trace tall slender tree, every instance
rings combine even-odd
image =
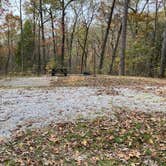
[[[37,72],[39,76],[41,73],[41,34],[40,29],[41,25],[40,27],[40,22],[39,20],[38,27],[39,25],[38,30],[38,69]]]
[[[54,30],[55,32],[54,21],[54,20],[52,8],[51,7],[49,11],[51,22],[51,27],[52,35],[53,49],[54,59],[56,60],[57,57],[56,52],[56,45],[55,34]]]
[[[23,73],[24,69],[24,53],[23,50],[24,50],[23,46],[24,48],[23,43],[23,25],[22,12],[22,0],[20,0],[20,23],[21,37],[20,45],[21,49],[20,47],[21,51],[20,49],[21,53],[21,70]]]
[[[102,48],[101,52],[100,59],[99,71],[101,72],[101,71],[103,67],[104,56],[107,42],[109,34],[111,22],[112,22],[113,13],[115,5],[116,0],[113,0],[112,6],[110,12],[107,24],[107,26],[104,39],[102,46]]]
[[[163,34],[163,38],[162,51],[161,57],[160,68],[160,77],[164,77],[165,73],[166,63],[166,29],[165,32]]]
[[[116,41],[115,46],[113,49],[112,53],[112,57],[109,71],[109,74],[112,74],[114,64],[117,52],[118,47],[121,34],[122,30],[122,24],[121,24],[119,29],[118,34]]]
[[[74,36],[76,29],[77,23],[79,16],[80,12],[79,14],[79,10],[78,12],[75,6],[72,6],[72,8],[74,12],[75,15],[74,20],[73,26],[70,39],[69,52],[69,69],[71,73],[72,63],[72,54],[73,46]]]
[[[70,0],[65,3],[65,0],[62,0],[60,1],[61,5],[62,15],[61,13],[62,17],[61,15],[61,21],[62,35],[61,50],[61,66],[63,69],[64,65],[65,51],[65,41],[66,37],[65,32],[65,20],[66,10],[69,5],[74,1],[76,0]]]
[[[46,62],[46,55],[45,40],[44,26],[43,11],[43,0],[39,0],[39,12],[40,16],[41,28],[41,32],[42,42],[42,46],[43,60],[43,69],[45,72]]]
[[[9,21],[10,23],[10,18],[6,18],[7,22],[7,41],[8,49],[8,53],[6,65],[5,70],[7,76],[8,72],[8,69],[11,56],[11,52],[10,39],[11,41],[10,36],[10,25]]]
[[[121,43],[120,58],[119,74],[120,75],[125,75],[125,61],[126,51],[126,47],[127,31],[127,26],[128,12],[128,8],[130,0],[124,0],[123,12],[122,25],[122,32]]]

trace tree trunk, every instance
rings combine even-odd
[[[110,66],[109,74],[112,74],[113,67],[116,56],[117,51],[118,47],[121,34],[122,29],[122,25],[121,23],[120,27],[117,38],[114,49],[113,48],[112,58]]]
[[[164,77],[166,65],[166,29],[163,35],[163,40],[162,51],[161,58],[160,71],[160,77]]]
[[[83,49],[82,57],[81,62],[81,75],[83,73],[84,65],[84,59],[86,52],[87,38],[88,40],[89,27],[87,27],[86,30],[84,42]]]
[[[92,44],[92,50],[93,64],[93,76],[96,77],[96,59],[95,48],[95,44]]]
[[[126,52],[125,54],[126,50],[126,46],[127,32],[127,25],[128,13],[128,9],[129,1],[131,0],[125,0],[123,12],[125,13],[123,13],[122,24],[122,34],[121,45],[120,60],[120,64],[119,75],[125,75],[125,60]]]
[[[37,61],[36,54],[36,14],[35,1],[33,1],[33,49],[34,47],[33,51],[32,62],[34,62],[35,65]]]
[[[148,76],[151,77],[155,76],[154,75],[155,58],[157,59],[158,54],[157,49],[157,42],[156,44],[157,40],[157,30],[158,26],[157,28],[158,22],[158,7],[159,3],[158,5],[158,0],[156,0],[155,5],[155,11],[154,26],[153,40],[153,44],[154,50],[152,54],[151,56],[150,54],[149,63]]]
[[[54,26],[54,19],[52,14],[52,10],[50,8],[50,15],[51,21],[52,33],[52,37],[53,41],[52,39],[53,43],[53,50],[54,58],[56,61],[57,56],[56,58],[56,43],[55,39]]]
[[[62,37],[61,52],[61,66],[63,69],[64,65],[64,58],[65,54],[64,56],[65,52],[65,7],[64,0],[62,0],[62,18],[61,22],[62,30]]]
[[[100,73],[103,67],[104,56],[107,42],[109,34],[110,26],[112,21],[113,13],[115,5],[116,0],[113,0],[113,2],[110,13],[109,18],[107,25],[107,29],[106,30],[104,39],[102,47],[101,55],[100,60],[99,71]]]
[[[20,0],[20,23],[21,37],[20,45],[21,49],[20,47],[21,51],[20,49],[21,53],[21,71],[23,74],[24,68],[24,58],[23,45],[23,27],[22,14],[22,0]]]
[[[74,35],[76,28],[78,17],[77,13],[76,16],[74,23],[73,28],[71,35],[70,45],[69,56],[69,69],[71,73],[72,63],[72,51],[73,43]]]
[[[9,24],[8,22],[8,27],[7,36],[8,50],[8,55],[6,64],[5,69],[6,76],[8,73],[9,64],[11,55],[10,40],[10,35]]]
[[[40,25],[40,20],[39,22],[38,35],[38,75],[42,74],[41,73],[41,48],[40,50],[41,46],[41,41],[40,37],[41,39]]]
[[[43,11],[42,6],[43,2],[44,1],[40,0],[39,1],[40,5],[39,3],[40,10],[40,14],[41,28],[42,41],[42,45],[43,59],[43,69],[45,73],[46,61],[46,56],[45,41],[44,27],[43,16]]]

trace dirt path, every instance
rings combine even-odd
[[[83,86],[77,87],[53,87],[52,83],[57,81],[56,78],[44,77],[40,78],[39,77],[35,78],[19,78],[11,80],[0,80],[0,95],[1,99],[0,112],[0,138],[5,137],[10,137],[15,130],[24,129],[30,127],[41,127],[49,124],[52,122],[58,122],[71,121],[76,119],[85,118],[93,118],[97,116],[111,115],[116,107],[125,108],[133,111],[135,110],[149,112],[155,111],[160,112],[166,112],[166,100],[164,90],[166,86],[162,86],[158,87],[158,85],[149,86],[147,85],[143,87],[143,90],[133,89],[133,87],[127,86],[122,87],[114,86],[108,85],[110,86],[87,87]],[[163,93],[156,93],[156,90]]]

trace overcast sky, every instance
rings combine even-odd
[[[11,5],[12,6],[8,7],[8,11],[12,11],[14,14],[15,15],[19,15],[19,6],[20,0],[9,0],[9,1]],[[152,11],[154,9],[154,5],[151,5],[150,8]],[[24,4],[25,0],[22,0],[22,4]],[[141,6],[140,4],[140,9],[141,7],[144,3],[143,1],[142,1],[143,2]],[[103,1],[109,1],[107,0],[100,0]],[[1,1],[3,2],[4,0]]]

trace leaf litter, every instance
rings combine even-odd
[[[166,136],[166,114],[159,112],[157,113],[133,112],[121,109],[116,109],[114,113],[115,118],[113,119],[108,116],[98,118],[91,120],[84,120],[80,121],[54,124],[51,124],[47,127],[40,129],[36,129],[25,131],[20,131],[13,137],[12,141],[1,144],[0,153],[0,163],[8,165],[81,165],[152,165],[164,165],[166,162],[166,144],[165,140]]]
[[[88,77],[83,78],[73,77],[69,78],[63,78],[46,81],[45,88],[37,89],[38,83],[35,82],[35,86],[25,88],[24,86],[17,87],[17,81],[13,88],[1,88],[0,93],[3,99],[0,109],[1,114],[0,129],[1,136],[0,139],[0,165],[129,165],[133,166],[138,165],[147,165],[155,166],[159,165],[163,166],[166,162],[166,119],[165,82],[158,80],[147,80],[142,78],[138,79],[129,78],[112,78],[111,83],[109,78],[100,79],[102,78],[92,79]],[[6,126],[7,135],[12,138],[6,142],[2,136],[7,136],[3,133]],[[28,82],[27,87],[31,83],[24,79]],[[67,87],[61,87],[62,84]],[[66,98],[67,102],[63,102]]]

